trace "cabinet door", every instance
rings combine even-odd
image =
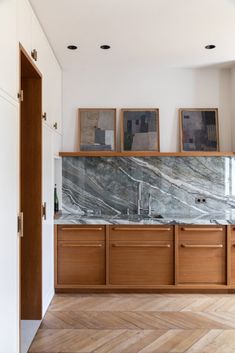
[[[15,0],[6,0],[4,1],[0,1],[0,89],[11,96],[13,99],[17,100],[17,68],[18,58],[16,48],[17,48],[16,29],[16,4]]]
[[[47,44],[47,39],[43,31],[41,26],[36,17],[34,13],[32,11],[32,20],[31,18],[32,24],[31,26],[32,28],[31,51],[36,50],[37,54],[37,60],[33,59],[36,65],[43,75],[46,68],[46,62],[47,58],[46,56],[47,52],[46,51],[48,43]]]
[[[174,256],[173,235],[173,231],[172,227],[160,227],[150,226],[146,227],[142,226],[135,227],[135,226],[117,226],[111,227],[110,236],[110,284],[119,285],[169,285],[174,283],[174,277],[173,273],[174,267]]]
[[[31,47],[32,35],[31,37],[32,29],[32,10],[28,0],[17,0],[17,26],[18,40],[30,56],[31,56]]]
[[[51,300],[54,293],[54,264],[53,260],[54,256],[54,236],[53,238],[54,228],[53,224],[54,222],[54,206],[53,208],[54,202],[53,203],[54,193],[53,194],[54,187],[54,173],[53,138],[53,131],[48,127],[44,125],[43,128],[43,200],[46,204],[46,216],[42,224],[42,254],[43,260],[42,262],[43,266],[42,270],[43,284],[43,314],[44,314]]]
[[[59,285],[100,285],[105,284],[105,234],[103,226],[60,226],[58,230],[57,267],[57,281]]]
[[[231,284],[234,285],[235,285],[235,227],[233,226],[231,226]]]
[[[17,215],[19,208],[19,199],[18,195],[19,191],[19,130],[18,107],[10,103],[5,99],[1,97],[0,91],[0,119],[1,123],[0,136],[0,160],[1,170],[0,174],[1,192],[0,221],[0,237],[1,241],[0,254],[0,282],[1,280],[0,323],[1,330],[0,339],[0,351],[6,353],[18,352],[19,348],[18,337],[19,339],[19,308],[18,306],[19,300],[19,240],[17,234]]]
[[[188,226],[186,227],[180,227],[179,236],[178,252],[179,256],[179,266],[178,281],[182,284],[186,283],[189,284],[226,284],[226,236],[225,227],[221,226]]]

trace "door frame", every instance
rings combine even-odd
[[[20,162],[19,169],[20,188],[19,197],[20,203],[19,207],[21,212],[26,208],[29,215],[30,204],[32,208],[32,218],[24,217],[24,236],[20,239],[19,252],[19,311],[20,327],[22,319],[29,320],[41,320],[42,316],[42,154],[43,150],[42,139],[42,75],[31,58],[19,42],[19,80],[20,94],[24,84],[29,94],[28,104],[24,106],[20,96],[19,113],[20,137],[19,141],[20,149]],[[32,291],[26,290],[29,303],[33,303],[32,310],[28,309],[26,301],[22,306],[24,299],[22,295],[22,290],[31,285]],[[25,118],[32,109],[33,122],[35,122],[34,132],[30,119]],[[35,238],[29,235],[30,230],[34,229],[32,234],[36,234]],[[30,95],[37,98],[37,102],[30,99]],[[26,171],[29,177],[26,184]],[[28,168],[31,162],[32,168]],[[24,279],[24,285],[22,285],[22,279]],[[27,140],[23,137],[27,135]],[[33,224],[36,228],[31,228]],[[26,95],[22,98],[27,99]],[[27,72],[24,71],[27,66]],[[29,151],[26,155],[25,151]],[[33,200],[33,195],[36,201]],[[31,193],[35,191],[34,195]]]

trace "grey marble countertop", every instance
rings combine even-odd
[[[160,219],[157,214],[150,217],[143,215],[140,216],[136,215],[120,215],[116,216],[108,215],[92,215],[66,214],[62,214],[55,217],[54,223],[59,225],[68,224],[89,224],[93,225],[98,224],[106,225],[113,224],[134,224],[132,225],[139,224],[159,225],[168,224],[177,224],[200,225],[235,225],[235,211],[229,211],[224,213],[208,214],[196,215],[182,215],[178,214],[170,215],[172,214],[163,215]]]

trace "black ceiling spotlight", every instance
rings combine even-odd
[[[68,45],[67,48],[71,50],[76,50],[77,48],[77,46],[75,45]]]
[[[217,47],[215,45],[211,44],[210,45],[206,45],[205,48],[205,49],[212,50],[210,49],[214,49]]]
[[[100,48],[104,50],[107,50],[111,48],[110,45],[101,45]]]

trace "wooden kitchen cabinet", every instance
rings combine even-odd
[[[60,285],[100,285],[105,284],[105,226],[58,226],[57,253],[57,283]]]
[[[178,256],[178,284],[226,284],[226,227],[222,226],[186,226],[182,227],[179,227]]]
[[[231,242],[230,246],[231,252],[231,283],[234,287],[235,283],[235,226],[230,226],[231,232]]]
[[[170,285],[174,283],[174,252],[173,231],[173,227],[163,226],[137,226],[112,226],[110,229],[109,256],[109,281],[111,285],[164,285]]]

